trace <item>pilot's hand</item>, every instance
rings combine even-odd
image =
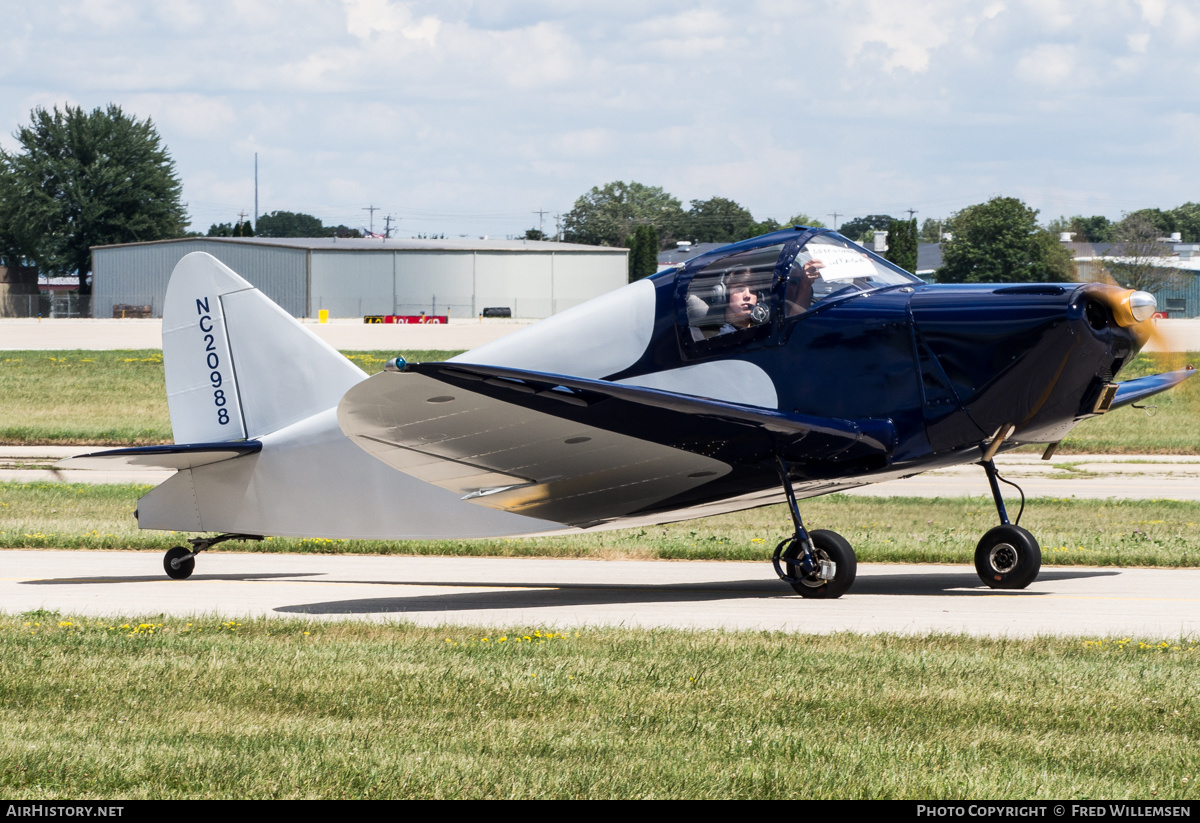
[[[803,266],[803,275],[809,282],[813,282],[820,277],[820,270],[824,268],[825,264],[819,260],[813,259],[806,262]]]

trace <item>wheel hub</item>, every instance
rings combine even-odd
[[[993,570],[1001,574],[1006,574],[1010,572],[1018,565],[1018,553],[1015,547],[1008,543],[999,543],[989,552],[989,562]]]

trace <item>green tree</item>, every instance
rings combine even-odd
[[[577,199],[572,209],[564,215],[564,233],[567,241],[595,245],[619,246],[633,233],[638,225],[653,225],[660,239],[666,242],[673,242],[683,216],[682,203],[659,187],[651,187],[635,182],[616,181],[601,187],[593,187],[591,191]]]
[[[151,120],[139,121],[126,115],[119,106],[113,105],[87,112],[77,107],[32,110],[30,125],[20,127],[13,135],[21,147],[15,153],[0,149],[0,255],[28,259],[44,274],[79,273],[81,294],[91,293],[85,276],[91,269],[91,246],[180,237],[187,221],[181,198],[182,190],[174,165]]]
[[[908,220],[893,220],[888,227],[888,249],[884,256],[891,262],[911,273],[915,273],[917,266],[917,253],[918,249],[917,240],[917,224],[915,218]]]
[[[730,199],[715,196],[707,200],[692,200],[682,222],[682,235],[697,242],[733,242],[753,237],[760,233],[751,213],[741,205]]]
[[[782,225],[786,227],[798,225],[805,226],[812,228],[829,228],[825,223],[801,211],[784,221]]]
[[[633,235],[629,236],[626,241],[626,246],[630,249],[628,278],[630,283],[653,274],[657,271],[657,257],[659,245],[656,231],[653,226],[644,225],[638,227]]]
[[[943,266],[937,270],[937,281],[942,282],[1067,282],[1074,280],[1074,265],[1069,251],[1051,234],[1037,225],[1037,212],[1015,198],[997,197],[985,203],[967,207],[953,216],[948,222],[947,228],[954,238],[943,244]]]
[[[1122,223],[1132,218],[1143,219],[1155,226],[1160,236],[1168,236],[1172,233],[1180,230],[1176,224],[1176,215],[1172,212],[1165,212],[1158,208],[1148,208],[1135,211],[1126,215]]]
[[[1153,221],[1147,209],[1128,215],[1113,227],[1114,244],[1105,257],[1105,266],[1109,275],[1122,286],[1133,289],[1154,292],[1167,288],[1177,288],[1181,283],[1181,273],[1177,268],[1163,265],[1164,259],[1172,253],[1170,247],[1160,242],[1161,230]]]
[[[1170,211],[1175,226],[1173,230],[1181,233],[1183,243],[1195,243],[1200,242],[1200,204],[1189,202]]]
[[[1075,241],[1094,243],[1112,242],[1113,224],[1108,218],[1101,215],[1088,216],[1076,215],[1071,220],[1071,228],[1066,230],[1075,232]]]
[[[750,237],[766,234],[786,227],[770,217],[762,222],[753,224]]]
[[[854,218],[845,222],[838,228],[839,233],[851,240],[862,241],[869,231],[873,235],[873,230],[887,230],[894,218],[888,215],[867,215],[869,216]]]
[[[542,230],[535,228],[529,228],[524,235],[524,239],[528,240],[543,241],[547,239],[546,235]]]
[[[330,229],[324,226],[321,220],[309,214],[277,210],[259,217],[255,228],[258,236],[274,238],[303,238],[326,237],[330,235]]]
[[[927,218],[922,223],[919,236],[919,241],[925,243],[940,243],[941,239],[942,229],[944,221],[939,219]]]

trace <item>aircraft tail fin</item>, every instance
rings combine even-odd
[[[197,252],[185,256],[175,267],[166,292],[163,314],[163,357],[170,418],[176,443],[210,443],[259,437],[337,405],[344,392],[367,376],[364,372],[289,315],[240,276],[209,254]]]

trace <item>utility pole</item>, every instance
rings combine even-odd
[[[555,237],[556,241],[561,242],[562,240],[562,230],[561,225],[562,221],[562,217],[561,213],[555,213],[556,229],[556,233]]]
[[[834,227],[833,225],[833,230],[836,231],[838,226],[838,218],[840,215],[840,213],[834,212],[829,215],[833,217]]]
[[[373,215],[375,210],[381,210],[381,207],[376,207],[372,205],[361,210],[366,210],[370,212],[370,221],[369,219],[370,227],[369,232],[374,235],[373,228]]]
[[[391,226],[391,222],[397,219],[390,215],[386,215],[385,218],[385,238],[390,238],[392,229]]]
[[[910,222],[914,216],[919,211],[914,209],[910,208],[906,210],[909,215]]]
[[[544,240],[545,235],[543,230],[544,226],[544,216],[550,212],[540,209],[533,212],[531,212],[539,215],[539,233]]]
[[[258,185],[258,153],[254,152],[254,208],[255,224],[256,226],[259,218]]]

